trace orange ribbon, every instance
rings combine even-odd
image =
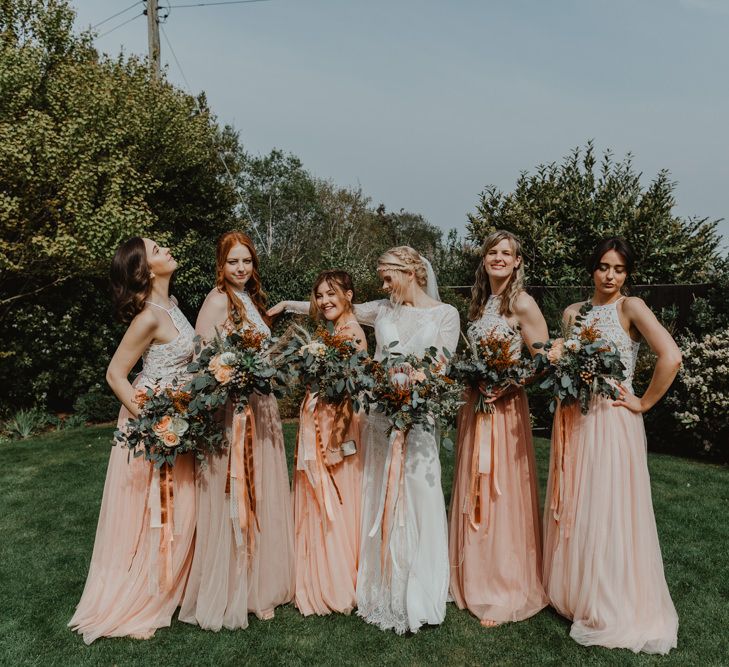
[[[369,533],[369,537],[374,537],[379,529],[381,532],[381,573],[385,572],[386,557],[395,522],[396,513],[400,515],[400,526],[404,525],[405,477],[405,465],[407,438],[407,432],[395,428],[390,435],[390,445],[386,464],[387,480],[382,492],[380,506],[376,520]]]
[[[244,545],[243,534],[247,536],[249,545],[253,545],[255,538],[255,530],[260,530],[256,513],[256,494],[255,489],[253,452],[255,433],[255,424],[253,412],[249,404],[243,411],[235,413],[233,417],[232,430],[226,487],[226,494],[230,496],[230,517],[232,522],[237,547],[241,549]]]
[[[164,462],[160,467],[153,466],[148,501],[148,505],[150,512],[150,526],[152,533],[150,541],[150,563],[149,590],[152,595],[157,595],[162,591],[167,591],[173,584],[173,575],[172,544],[174,540],[174,490],[173,467]]]
[[[470,524],[474,530],[478,530],[484,517],[487,524],[487,532],[490,515],[490,501],[493,494],[500,496],[501,492],[498,480],[498,461],[497,424],[492,405],[490,410],[486,412],[478,411],[475,416],[474,437],[471,466],[470,491],[464,511],[469,515]]]
[[[573,425],[575,405],[565,408],[559,402],[555,414],[553,429],[553,450],[551,476],[552,480],[551,499],[550,506],[555,522],[564,528],[565,538],[569,538],[572,515],[571,499],[572,493],[572,482],[571,467],[568,461],[571,455],[569,437]],[[567,507],[567,515],[563,516],[565,511]]]

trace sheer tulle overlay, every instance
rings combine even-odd
[[[293,596],[294,582],[293,534],[289,485],[282,428],[276,400],[273,396],[264,396],[253,394],[250,401],[254,418],[253,463],[257,527],[252,542],[243,534],[243,546],[237,547],[231,518],[230,495],[225,493],[230,453],[229,447],[224,453],[209,460],[209,465],[198,470],[198,529],[192,568],[179,619],[211,630],[245,628],[248,624],[248,611],[263,619],[273,618],[275,607],[290,601]],[[231,436],[233,410],[229,407],[226,418],[226,433]]]
[[[151,550],[157,547],[151,530],[148,503],[153,466],[142,458],[130,457],[129,450],[115,445],[111,450],[92,558],[84,591],[69,626],[82,635],[87,645],[100,637],[132,636],[138,638],[150,638],[157,628],[169,626],[173,614],[180,602],[190,568],[195,527],[195,498],[194,465],[190,456],[179,456],[172,471],[174,504],[174,539],[172,543],[172,580],[156,594],[152,593],[153,567],[160,568],[160,563]],[[131,415],[122,407],[117,425],[122,428]]]
[[[523,620],[535,614],[547,604],[541,576],[542,561],[537,489],[537,478],[527,399],[524,390],[494,402],[495,412],[490,416],[477,416],[474,411],[475,395],[469,391],[468,400],[459,413],[455,478],[450,511],[449,544],[451,569],[450,582],[451,595],[459,608],[467,608],[480,619],[502,622]],[[480,490],[477,508],[474,490],[474,453],[481,445],[490,446],[492,471],[490,475],[481,474],[476,477]],[[477,428],[477,419],[492,419],[493,444],[482,442],[487,436],[487,428]]]
[[[364,456],[358,416],[354,415],[342,440],[356,442],[357,453],[345,456],[338,452],[335,461],[328,461],[320,445],[327,449],[341,447],[342,442],[328,442],[335,419],[335,406],[319,401],[307,393],[300,418],[294,481],[295,551],[296,557],[296,606],[303,615],[324,615],[333,611],[348,614],[356,604],[356,584],[360,537],[361,481]],[[318,442],[317,429],[322,441]]]
[[[563,615],[573,620],[570,636],[581,644],[665,654],[677,645],[678,618],[666,584],[652,504],[646,450],[646,441],[642,416],[621,407],[614,407],[607,398],[595,398],[587,415],[582,415],[576,405],[565,409],[566,441],[564,462],[556,461],[553,446],[545,514],[544,580],[550,603]],[[550,506],[554,484],[558,483],[561,470],[564,499],[558,523]]]

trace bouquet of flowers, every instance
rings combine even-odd
[[[360,409],[360,394],[372,388],[374,379],[366,371],[367,351],[358,351],[354,340],[335,332],[332,322],[325,326],[318,327],[313,335],[300,326],[294,325],[294,334],[288,346],[279,358],[278,363],[285,366],[290,377],[298,379],[309,388],[309,391],[328,403],[339,404],[351,398],[355,412]]]
[[[153,387],[138,390],[134,400],[140,408],[139,416],[128,421],[124,428],[115,431],[115,440],[132,451],[135,457],[144,455],[146,459],[152,461],[157,469],[165,464],[173,466],[178,455],[191,452],[200,460],[204,459],[205,453],[218,450],[223,447],[222,434],[207,432],[204,415],[190,413],[189,406],[192,400],[192,394],[184,388],[174,387],[163,388]]]
[[[603,338],[595,321],[588,325],[584,323],[585,315],[593,308],[588,302],[582,306],[571,331],[566,339],[562,338],[552,339],[544,343],[535,343],[534,348],[544,349],[544,353],[537,354],[534,361],[536,372],[544,375],[539,387],[551,392],[550,411],[554,412],[558,403],[565,405],[578,402],[583,414],[587,414],[592,396],[599,395],[614,399],[618,396],[617,382],[625,379],[625,369],[615,344]]]
[[[273,341],[264,334],[251,329],[233,331],[222,335],[217,332],[211,343],[201,349],[199,338],[196,343],[197,358],[188,366],[188,372],[193,373],[194,377],[187,386],[194,395],[189,408],[195,414],[210,414],[226,404],[228,399],[232,400],[238,413],[244,411],[252,393],[282,395],[286,380],[282,372],[272,364],[268,351]]]
[[[376,410],[386,414],[391,423],[388,435],[397,430],[406,434],[414,426],[418,425],[431,432],[439,424],[445,432],[453,427],[458,410],[462,403],[463,385],[445,372],[450,354],[445,350],[446,361],[437,359],[437,348],[430,347],[422,357],[393,353],[391,349],[399,343],[394,342],[386,349],[382,362],[370,362],[370,371],[375,382],[367,406],[368,412],[374,404]]]
[[[475,406],[475,412],[494,412],[493,403],[487,403],[483,392],[492,394],[495,390],[513,385],[523,385],[533,372],[532,363],[511,351],[513,336],[494,327],[488,331],[478,341],[469,341],[465,352],[459,355],[453,360],[449,372],[451,378],[476,391],[478,396]]]

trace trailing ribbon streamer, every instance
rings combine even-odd
[[[498,480],[498,443],[497,422],[493,410],[485,412],[479,411],[475,414],[474,436],[471,469],[470,491],[464,511],[468,513],[471,526],[475,530],[480,529],[481,521],[485,518],[487,525],[487,532],[490,515],[489,507],[492,494],[500,496],[501,492]]]
[[[369,537],[374,537],[379,529],[381,531],[381,573],[385,572],[386,555],[388,550],[397,511],[404,501],[405,460],[406,456],[407,432],[395,428],[390,434],[390,444],[385,469],[387,473],[387,478],[381,494],[380,504],[375,521],[369,533]],[[400,513],[401,525],[405,522],[402,510]]]
[[[173,467],[164,462],[159,468],[153,465],[148,500],[148,507],[150,511],[150,557],[149,590],[151,595],[157,595],[162,591],[166,591],[172,586],[173,578],[172,544],[174,540],[174,490]]]
[[[226,492],[230,497],[230,517],[232,522],[237,548],[242,548],[244,544],[243,537],[244,533],[248,538],[248,544],[252,545],[255,540],[255,531],[260,529],[256,513],[256,500],[253,453],[255,433],[255,424],[253,412],[249,404],[242,412],[236,412],[233,417],[232,430],[226,487]]]
[[[552,468],[551,472],[552,482],[550,509],[557,524],[561,524],[564,530],[565,538],[569,538],[571,524],[572,506],[571,508],[572,484],[571,467],[568,462],[571,455],[569,436],[571,434],[576,406],[570,406],[565,408],[558,401],[554,422]],[[563,516],[566,508],[567,515]]]

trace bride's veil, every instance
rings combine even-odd
[[[437,279],[435,273],[429,260],[421,255],[420,258],[425,266],[427,273],[427,284],[425,288],[425,291],[427,295],[437,301],[441,301],[439,294]]]

